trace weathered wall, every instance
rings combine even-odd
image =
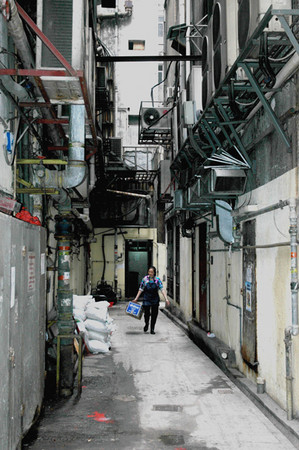
[[[157,269],[157,273],[166,287],[166,253],[164,244],[157,244],[156,229],[139,228],[122,228],[121,230],[125,235],[119,234],[117,239],[118,251],[117,271],[118,283],[118,287],[121,291],[123,298],[125,294],[125,240],[133,239],[138,240],[153,240],[153,264]],[[103,271],[102,233],[107,234],[114,233],[114,230],[108,229],[95,229],[95,234],[97,238],[97,242],[91,244],[91,285],[94,289],[101,279]],[[114,282],[114,236],[107,236],[105,239],[105,253],[106,263],[105,276],[104,278],[107,283],[113,286]]]
[[[1,236],[0,259],[0,337],[1,341],[0,352],[0,376],[1,380],[0,395],[0,432],[1,448],[10,449],[17,448],[23,435],[29,430],[37,413],[41,410],[44,388],[45,352],[46,274],[46,229],[33,225],[0,213],[0,230]]]

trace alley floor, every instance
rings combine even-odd
[[[46,401],[44,412],[34,435],[23,444],[23,448],[51,450],[56,449],[89,450],[151,450],[169,449],[178,450],[235,450],[290,450],[296,448],[271,422],[184,333],[181,329],[161,312],[158,317],[155,335],[143,332],[144,323],[125,315],[125,304],[120,303],[113,307],[110,312],[117,329],[113,334],[111,351],[107,354],[93,355],[84,358],[82,396],[78,399],[74,396],[66,400]]]

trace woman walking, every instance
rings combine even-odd
[[[170,303],[167,297],[167,295],[160,278],[156,277],[156,269],[154,266],[150,266],[148,270],[148,275],[143,278],[139,288],[139,290],[133,302],[137,302],[143,291],[143,303],[145,324],[144,328],[144,332],[147,332],[149,325],[149,320],[151,316],[151,334],[155,334],[155,326],[159,310],[159,291],[160,289],[166,301],[166,306],[169,306]]]

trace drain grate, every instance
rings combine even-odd
[[[233,391],[230,389],[219,389],[216,391],[220,394],[233,394]]]
[[[182,406],[178,405],[153,405],[153,410],[156,411],[166,411],[175,412],[179,412],[183,410]]]
[[[183,435],[161,435],[160,438],[164,445],[184,445],[185,443]]]

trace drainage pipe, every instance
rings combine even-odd
[[[81,184],[84,180],[86,176],[86,164],[84,158],[85,118],[85,105],[71,105],[70,114],[70,137],[69,141],[68,164],[64,171],[53,171],[37,166],[35,168],[35,174],[37,177],[39,185],[45,188],[62,188],[66,189],[75,187]]]
[[[289,204],[290,216],[289,214],[290,222],[290,227],[289,231],[290,235],[291,265],[291,287],[292,309],[292,335],[295,336],[299,334],[298,313],[298,284],[297,261],[297,220],[296,203],[296,199],[290,199]]]
[[[285,329],[285,338],[284,340],[285,344],[286,366],[286,404],[287,416],[287,420],[293,420],[293,387],[292,364],[292,327],[290,327]]]

